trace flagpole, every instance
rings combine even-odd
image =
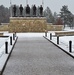
[[[42,5],[44,9],[44,0],[42,0]]]
[[[26,6],[28,4],[28,0],[26,0]]]
[[[10,1],[10,17],[12,17],[12,4],[11,0]]]

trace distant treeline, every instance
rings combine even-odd
[[[43,9],[43,13],[44,17],[46,17],[48,23],[51,23],[55,25],[59,25],[64,24],[64,26],[67,25],[71,27],[73,27],[74,25],[74,16],[71,12],[70,10],[69,12],[68,6],[64,6],[66,5],[62,6],[62,9],[61,7],[60,11],[58,15],[55,11],[53,14],[51,10],[48,6],[46,9]],[[10,13],[11,7],[8,8],[2,5],[0,7],[0,24],[3,23],[9,23],[9,19],[10,15],[11,11]],[[18,12],[17,12],[18,14],[20,13]],[[19,7],[18,5],[17,8]],[[38,6],[37,9],[39,8]],[[25,8],[25,7],[24,6],[24,8]],[[31,10],[32,10],[32,9],[31,8]],[[37,11],[38,13],[38,10]],[[32,12],[31,11],[31,13],[32,13]]]
[[[0,24],[3,23],[8,23],[9,21],[9,8],[7,8],[2,5],[0,7]]]

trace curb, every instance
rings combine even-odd
[[[0,72],[0,75],[2,75],[7,63],[10,57],[14,47],[17,41],[18,37],[16,37],[16,39],[14,43],[8,56],[2,69]]]
[[[42,36],[46,39],[59,48],[63,51],[74,59],[74,56],[68,52],[63,49],[63,48],[58,45],[47,38],[48,37]]]

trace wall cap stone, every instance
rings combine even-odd
[[[10,20],[37,20],[35,19],[40,20],[46,20],[46,17],[10,17]]]

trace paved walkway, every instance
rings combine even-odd
[[[3,75],[74,75],[74,59],[72,58],[68,55],[55,46],[51,43],[42,37],[37,38],[35,37],[33,38],[18,38],[18,40],[13,51],[9,60],[6,67],[4,72]]]

